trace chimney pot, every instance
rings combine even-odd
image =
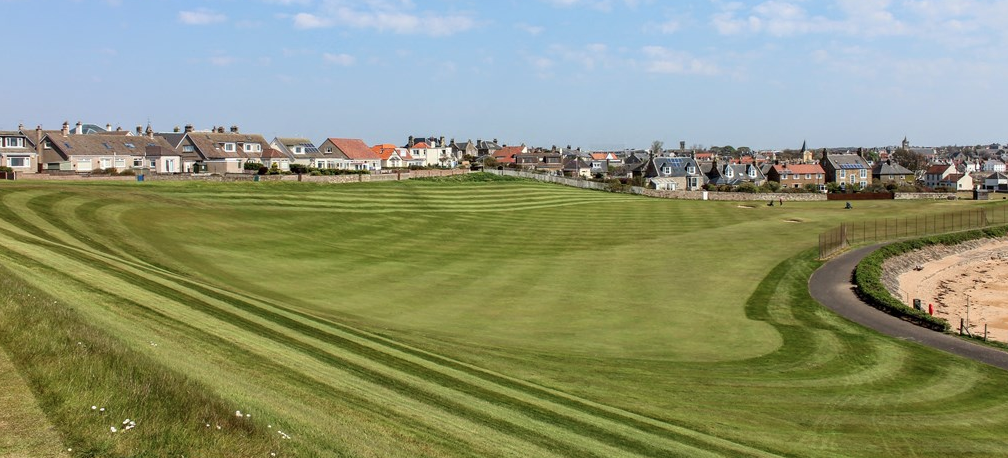
[[[75,129],[75,134],[79,135],[83,134],[83,129],[82,124],[79,120],[76,124]]]
[[[111,131],[112,129],[112,127],[110,123],[107,123],[105,129],[106,127],[106,131]]]
[[[175,133],[179,133],[181,130],[179,126],[175,126],[173,129],[174,134]]]
[[[239,130],[238,126],[234,125],[233,124],[230,128],[230,132],[233,133],[238,133],[239,131]]]
[[[193,126],[190,124],[186,124],[184,128],[184,130],[187,134],[188,133],[193,131]]]
[[[136,125],[136,132],[138,136],[142,134],[143,133],[142,126],[138,125],[137,127]]]
[[[61,132],[64,137],[68,136],[69,134],[69,122],[65,121],[62,126]]]

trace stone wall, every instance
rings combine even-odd
[[[897,192],[894,197],[895,200],[955,200],[957,197],[956,193],[901,193]]]
[[[670,199],[689,200],[734,201],[768,202],[772,200],[776,203],[782,200],[786,202],[811,202],[826,201],[826,195],[821,193],[755,193],[700,191],[663,191],[634,187],[634,193],[651,197]]]

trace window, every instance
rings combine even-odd
[[[297,154],[303,154],[304,152],[304,151],[303,147],[298,146],[294,148],[294,153]]]
[[[236,149],[236,145],[233,143],[224,143],[224,151],[229,152],[234,152]]]
[[[867,187],[867,182],[865,181],[861,181],[860,184],[860,186],[862,189]]]
[[[156,169],[157,165],[157,161],[156,159],[152,159],[149,163],[151,169]]]
[[[51,141],[47,139],[43,143],[43,148],[46,149],[52,149],[52,145]]]
[[[19,137],[7,137],[4,143],[6,147],[20,148],[24,146],[24,139]]]
[[[688,166],[687,169],[687,173],[690,174],[695,174],[696,172],[696,171],[695,167],[691,166]]]
[[[137,168],[142,167],[143,167],[143,160],[140,158],[134,158],[133,161],[133,167]]]
[[[28,157],[8,157],[7,161],[7,165],[12,168],[16,167],[20,168],[29,167],[30,165],[30,161]]]
[[[244,145],[243,143],[243,148],[244,152],[261,152],[262,149],[260,144],[256,143],[245,143]]]
[[[817,174],[817,179],[821,179],[823,178],[823,174]]]
[[[182,152],[190,153],[194,152],[194,146],[192,145],[183,145],[182,150],[184,151]]]
[[[244,145],[243,143],[243,148],[244,152],[249,152],[253,151],[253,145],[249,143],[245,143]]]
[[[672,172],[672,171],[671,167],[665,166],[667,167],[663,167],[662,172],[662,173],[666,175],[670,175]]]
[[[861,169],[860,172],[860,178],[864,179],[865,178],[867,177],[867,170],[865,169]]]
[[[125,158],[116,158],[115,161],[115,167],[118,168],[125,168],[126,166],[126,162]]]
[[[332,153],[332,147],[328,147],[325,149],[325,153]]]
[[[130,149],[134,149],[135,147],[136,146],[132,143],[126,142],[128,143],[124,143],[125,146]]]
[[[846,170],[842,169],[839,172],[839,177],[842,179],[846,178]]]
[[[112,164],[112,163],[111,159],[107,158],[101,158],[100,161],[100,168],[105,169],[110,168]]]

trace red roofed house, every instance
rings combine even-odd
[[[519,146],[505,146],[499,150],[495,151],[493,154],[494,159],[501,164],[511,164],[516,163],[517,156],[529,153],[528,152],[528,148],[523,145]]]
[[[402,168],[406,166],[403,159],[398,152],[396,145],[390,144],[379,144],[372,147],[372,149],[381,159],[381,167],[386,169],[391,168]]]
[[[344,159],[345,161],[341,165],[353,170],[362,170],[377,171],[381,169],[381,157],[369,148],[361,139],[332,138],[328,138],[319,146],[319,150],[326,156],[330,156],[336,159]]]
[[[935,164],[937,165],[932,165],[925,171],[925,186],[932,188],[938,187],[942,181],[946,180],[946,178],[953,174],[957,174],[958,172],[954,165],[950,164]]]
[[[818,191],[825,191],[825,171],[820,164],[775,164],[768,172],[767,177],[770,181],[774,181],[780,183],[782,188],[802,188],[808,185],[814,185]]]

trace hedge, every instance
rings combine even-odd
[[[934,236],[899,242],[882,247],[866,257],[857,266],[854,273],[854,282],[857,287],[858,295],[867,303],[889,314],[925,327],[943,332],[951,331],[951,327],[947,320],[934,317],[925,312],[914,309],[891,295],[882,282],[883,264],[886,259],[934,245],[945,245],[950,246],[976,239],[1005,237],[1008,232],[1008,225],[989,228]]]

